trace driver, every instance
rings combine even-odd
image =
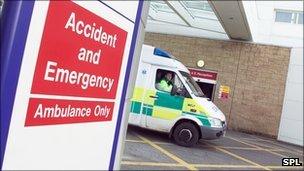
[[[171,92],[172,88],[172,81],[171,83],[173,76],[174,75],[170,72],[168,72],[162,79],[158,85],[158,89],[163,91],[170,92]]]

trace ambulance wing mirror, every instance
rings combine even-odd
[[[170,94],[173,96],[177,94],[177,89],[179,89],[175,86],[177,85],[173,85],[172,89]]]

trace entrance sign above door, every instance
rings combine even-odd
[[[209,83],[213,84],[216,84],[217,76],[217,72],[216,72],[205,70],[190,68],[188,68],[192,77],[196,80],[194,81],[203,82]]]

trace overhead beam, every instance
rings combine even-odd
[[[191,27],[192,26],[193,26],[194,19],[193,18],[190,14],[182,5],[179,1],[171,1],[165,0],[164,2],[181,18],[187,25]]]
[[[218,18],[229,38],[232,39],[239,40],[252,41],[252,37],[249,25],[246,16],[242,1],[214,1],[208,0],[208,1],[214,12]]]
[[[226,34],[222,28],[221,24],[216,19],[204,18],[198,19],[199,17],[192,16],[191,12],[179,1],[169,1],[165,0],[164,2],[166,2],[169,7],[186,23],[189,27],[191,27],[208,31],[217,32],[221,34]],[[202,21],[205,20],[207,21]]]
[[[188,23],[186,23],[179,17],[178,16],[176,17],[180,20],[181,19],[182,21],[181,22],[184,24],[180,24],[173,22],[175,21],[169,20],[168,21],[168,17],[163,17],[167,15],[162,14],[164,13],[162,12],[160,12],[160,13],[150,7],[149,14],[150,20],[158,21],[174,24],[186,26],[190,26],[186,24]],[[166,14],[169,15],[169,13]],[[174,13],[175,15],[175,12]]]

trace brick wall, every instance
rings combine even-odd
[[[205,64],[204,69],[213,70],[218,72],[218,82],[214,100],[215,104],[223,111],[227,119],[229,128],[236,130],[267,135],[273,137],[277,137],[283,103],[284,93],[290,54],[290,48],[266,45],[252,44],[248,43],[214,40],[190,37],[152,33],[146,33],[145,40],[145,44],[159,47],[168,51],[180,60],[184,64],[189,67],[197,68],[196,63],[200,59],[204,60]],[[230,87],[230,92],[229,99],[224,101],[217,98],[218,94],[219,85],[226,85]]]

